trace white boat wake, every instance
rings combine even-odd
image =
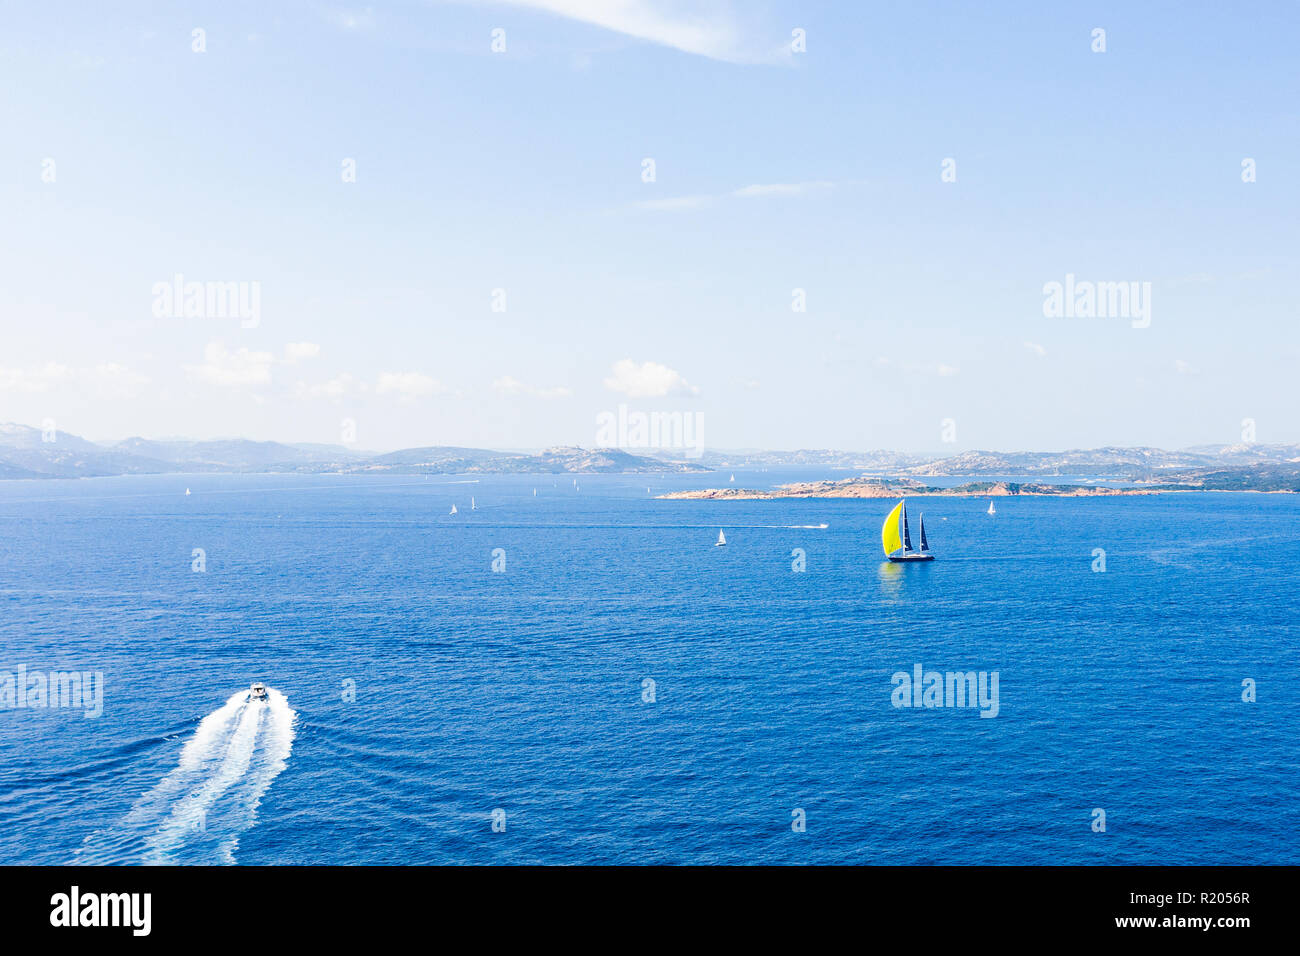
[[[254,824],[261,798],[285,766],[293,747],[295,714],[282,693],[268,687],[266,700],[250,700],[246,689],[231,696],[221,708],[204,717],[181,752],[177,766],[135,804],[115,832],[89,839],[82,855],[96,857],[128,849],[145,864],[233,863],[240,836]]]

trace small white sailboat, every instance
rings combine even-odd
[[[715,544],[716,548],[717,547],[725,546],[727,543],[723,532],[720,528],[718,538]]]
[[[990,500],[988,509],[987,514],[991,516],[996,515],[996,509],[993,501]]]
[[[919,517],[920,547],[918,551],[913,549],[904,499],[890,511],[882,527],[882,544],[888,560],[892,562],[913,562],[934,560],[934,556],[929,547],[923,524],[923,514]]]
[[[191,490],[187,487],[185,490],[185,494],[186,496],[190,496],[191,494]]]
[[[535,487],[533,490],[533,495],[534,497],[537,496],[537,490]]]
[[[735,483],[735,477],[733,472],[730,476],[730,480],[729,478],[730,483]]]
[[[456,515],[458,512],[457,508],[455,504],[453,504],[449,513],[449,515]]]
[[[471,509],[472,511],[477,510],[476,505],[475,499],[473,496],[471,499]]]

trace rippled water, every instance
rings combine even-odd
[[[0,669],[103,671],[104,715],[89,720],[76,710],[0,708],[0,862],[478,863],[499,862],[1300,863],[1296,765],[1300,675],[1295,622],[1300,499],[1282,495],[1215,494],[1105,499],[1002,499],[992,519],[983,500],[915,499],[940,560],[924,567],[881,565],[881,501],[658,502],[645,493],[716,484],[720,478],[558,477],[439,479],[245,475],[0,483]],[[983,720],[976,709],[902,709],[891,706],[892,673],[925,669],[999,672],[999,716]],[[233,694],[264,679],[284,706],[245,715]],[[801,475],[737,474],[737,485],[765,485]],[[1244,678],[1257,681],[1258,703],[1241,701]],[[1106,833],[1092,832],[1094,808],[1106,810]],[[806,551],[807,572],[792,572],[794,548]],[[1094,548],[1105,549],[1106,573],[1093,573]],[[206,572],[192,571],[193,549],[204,549]],[[806,833],[791,829],[796,807],[806,814]],[[505,572],[491,571],[495,548],[504,549]]]

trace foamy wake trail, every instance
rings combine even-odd
[[[146,864],[233,863],[240,836],[256,822],[256,813],[263,795],[285,766],[293,747],[295,714],[283,694],[269,687],[267,701],[248,701],[248,691],[236,692],[221,708],[205,717],[182,749],[177,766],[137,802],[116,831],[88,841],[82,853],[92,857],[104,855],[103,850],[130,850]]]

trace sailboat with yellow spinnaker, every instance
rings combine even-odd
[[[893,508],[885,520],[882,529],[882,544],[886,557],[892,562],[933,561],[934,556],[930,549],[925,533],[922,514],[919,520],[920,550],[913,549],[904,498]]]

